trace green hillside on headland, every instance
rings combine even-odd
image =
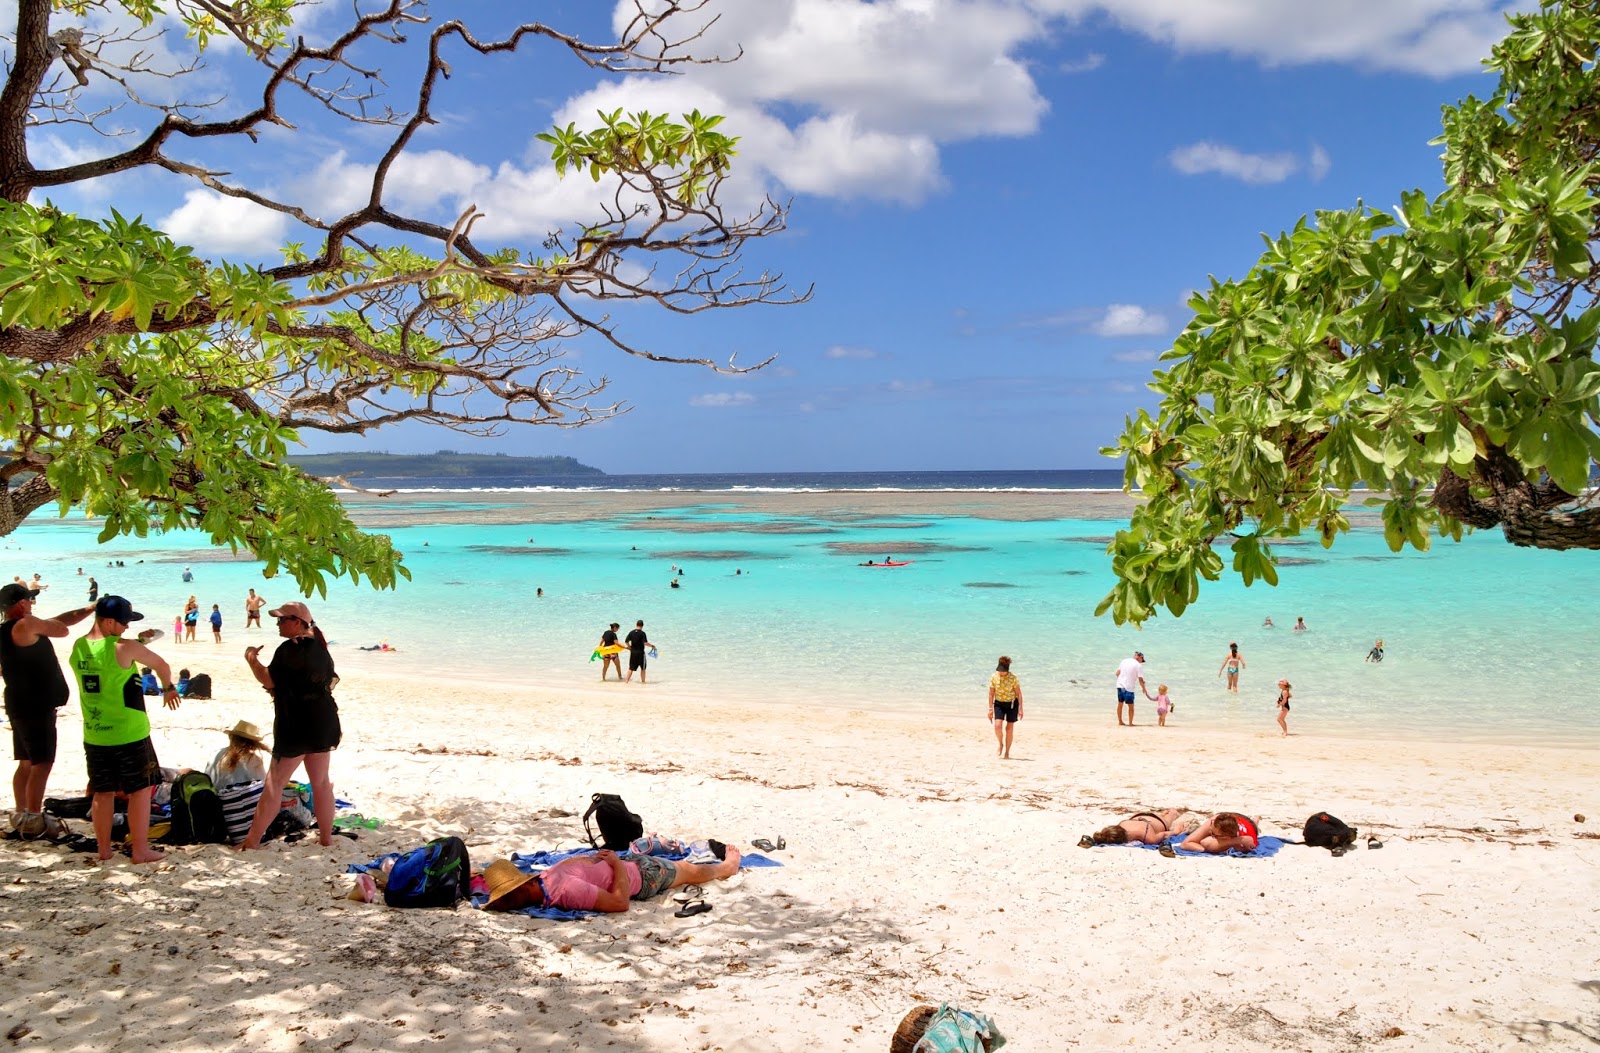
[[[606,475],[601,470],[564,456],[541,456],[525,457],[502,454],[476,454],[440,451],[432,454],[401,454],[354,452],[294,456],[289,459],[296,467],[314,476],[322,477],[360,475],[390,479],[414,477],[517,477],[542,476],[561,477]]]

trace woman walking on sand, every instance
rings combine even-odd
[[[1287,722],[1287,717],[1290,710],[1290,699],[1292,695],[1290,683],[1285,677],[1278,682],[1279,692],[1277,699],[1277,721],[1284,737],[1288,737]]]
[[[1238,682],[1239,672],[1247,665],[1239,652],[1238,644],[1232,641],[1229,645],[1229,653],[1219,669],[1219,677],[1226,675],[1226,683],[1227,689],[1236,694],[1238,693]]]
[[[996,671],[991,677],[987,695],[988,699],[987,711],[992,719],[997,742],[997,756],[1008,760],[1013,739],[1015,723],[1022,718],[1023,700],[1020,685],[1015,675],[1010,672],[1011,657],[1002,655],[998,660]]]
[[[278,811],[283,788],[303,762],[312,788],[312,805],[322,846],[332,844],[335,803],[329,772],[329,753],[339,745],[342,735],[337,707],[331,691],[338,681],[324,636],[314,624],[307,605],[293,601],[269,613],[276,621],[282,641],[268,666],[259,661],[260,644],[245,649],[245,658],[254,676],[274,698],[274,713],[272,761],[258,807],[240,849],[259,849],[262,837]]]

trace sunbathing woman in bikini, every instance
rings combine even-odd
[[[1165,809],[1159,813],[1149,812],[1138,813],[1119,823],[1104,828],[1092,835],[1085,835],[1079,842],[1080,848],[1100,844],[1112,844],[1117,845],[1131,843],[1158,844],[1172,834],[1179,819],[1185,813],[1185,809]]]

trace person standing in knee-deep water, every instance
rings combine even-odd
[[[252,625],[257,628],[261,628],[261,617],[260,612],[266,603],[265,599],[257,594],[254,589],[250,587],[246,601],[246,615],[245,628],[249,629]]]
[[[639,673],[641,683],[646,683],[646,648],[650,645],[642,619],[636,621],[636,627],[625,637],[624,642],[629,649],[629,668],[625,682],[630,682],[635,671]]]
[[[325,639],[304,603],[290,602],[268,613],[276,620],[282,640],[269,665],[263,666],[258,657],[262,645],[245,648],[245,659],[257,681],[273,696],[274,712],[272,761],[267,781],[248,832],[239,848],[248,850],[260,847],[261,839],[277,812],[284,787],[303,762],[312,788],[312,802],[321,845],[332,844],[335,803],[329,771],[329,753],[339,745],[343,734],[332,690],[338,679]]]
[[[1240,671],[1247,665],[1239,652],[1238,644],[1232,641],[1229,645],[1229,653],[1219,669],[1219,677],[1226,675],[1226,683],[1227,689],[1236,694],[1238,693],[1238,680]]]
[[[151,796],[163,777],[150,734],[150,725],[140,684],[139,663],[152,667],[162,686],[162,699],[167,708],[176,710],[181,702],[166,661],[139,641],[123,639],[121,635],[142,618],[122,596],[106,595],[96,604],[94,627],[73,645],[70,662],[78,681],[89,791],[92,796],[92,817],[100,860],[109,860],[113,854],[111,835],[116,795],[128,797],[129,853],[134,863],[158,862],[164,855],[151,849],[148,842]]]
[[[602,681],[607,680],[607,670],[614,665],[619,681],[623,680],[623,672],[619,653],[602,653]],[[601,648],[617,646],[619,642],[618,630],[620,623],[610,623],[609,628],[603,631],[599,644]]]
[[[65,638],[71,626],[94,612],[91,605],[45,619],[32,614],[36,595],[28,586],[12,583],[0,588],[0,611],[5,619],[0,624],[0,676],[4,682],[4,708],[12,730],[13,750],[17,765],[13,780],[15,807],[8,825],[22,837],[56,836],[64,831],[59,820],[43,814],[44,791],[57,754],[56,711],[68,702],[69,690],[50,638]]]
[[[1009,760],[1015,725],[1023,716],[1023,697],[1019,682],[1010,669],[1012,659],[1008,656],[1002,656],[998,659],[996,671],[992,674],[988,690],[988,708],[997,741],[997,755]]]

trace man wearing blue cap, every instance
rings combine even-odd
[[[152,742],[138,668],[141,663],[154,670],[161,684],[163,703],[172,710],[181,704],[167,662],[138,640],[121,638],[133,623],[144,619],[123,596],[107,595],[96,602],[94,627],[74,644],[70,663],[78,679],[93,822],[100,860],[113,858],[111,835],[116,795],[126,795],[131,857],[134,863],[158,862],[164,855],[149,848],[148,837],[151,795],[161,780],[160,767]]]
[[[68,636],[70,627],[93,612],[92,605],[66,612],[50,619],[33,615],[37,590],[16,582],[0,588],[0,676],[4,681],[4,707],[12,729],[13,749],[17,765],[13,780],[16,807],[9,824],[25,839],[60,836],[67,831],[58,818],[43,815],[43,797],[57,751],[56,710],[68,700],[68,687],[50,640]]]

